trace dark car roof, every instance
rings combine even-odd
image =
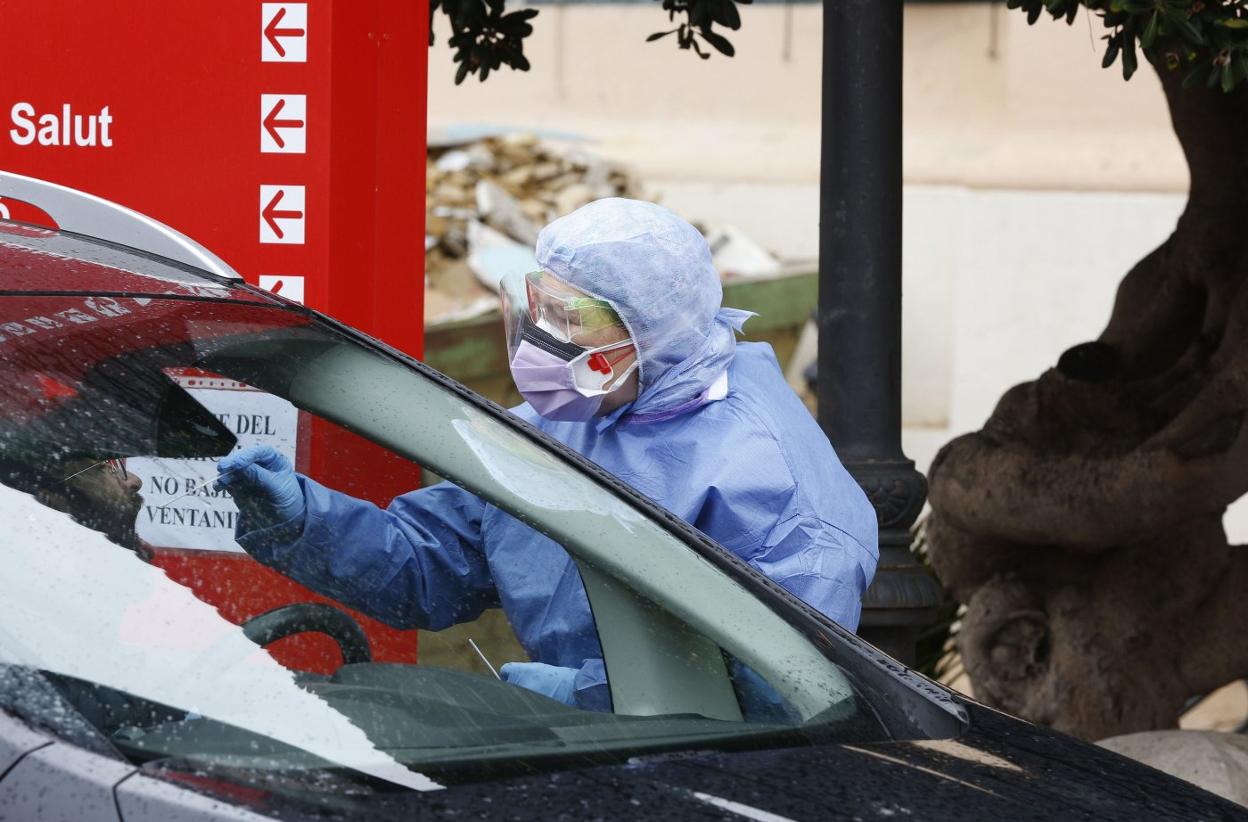
[[[0,294],[41,294],[58,293],[188,297],[279,304],[283,302],[237,280],[229,280],[175,261],[97,239],[22,223],[0,220]]]

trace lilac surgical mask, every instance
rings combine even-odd
[[[603,387],[616,376],[605,353],[632,344],[627,340],[591,349],[555,340],[534,325],[526,327],[510,363],[511,372],[518,390],[540,416],[559,421],[588,421],[600,411],[604,396],[619,387],[637,366],[636,360],[616,379],[613,389]]]

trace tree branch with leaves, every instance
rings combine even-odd
[[[1229,92],[1248,77],[1248,2],[1244,0],[1007,0],[1007,7],[1024,11],[1032,25],[1046,12],[1055,19],[1065,19],[1068,24],[1073,23],[1081,6],[1100,17],[1109,32],[1101,38],[1107,42],[1102,67],[1110,67],[1120,56],[1123,75],[1128,80],[1138,68],[1137,43],[1150,63],[1171,71],[1185,71],[1181,86],[1188,88],[1202,83]]]
[[[533,32],[531,22],[539,13],[538,9],[528,8],[507,12],[504,0],[430,0],[430,46],[434,45],[433,23],[439,10],[445,14],[451,25],[451,35],[448,44],[455,53],[453,60],[459,64],[454,81],[459,85],[472,73],[482,81],[503,66],[526,72],[531,66],[523,51],[524,40]],[[736,31],[742,23],[736,4],[748,4],[753,0],[659,0],[671,23],[678,23],[675,28],[654,33],[645,39],[652,43],[674,34],[677,47],[682,50],[690,50],[704,60],[710,57],[709,49],[704,50],[699,41],[730,58],[736,51],[728,38],[715,30],[715,26]]]

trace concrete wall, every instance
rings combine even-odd
[[[738,56],[701,61],[666,40],[645,44],[644,38],[667,23],[656,3],[542,6],[525,51],[534,68],[528,73],[504,71],[483,84],[472,78],[456,88],[444,21],[438,17],[438,44],[430,52],[429,112],[432,125],[471,122],[565,130],[585,135],[605,154],[632,161],[651,179],[783,182],[817,182],[818,172],[821,12],[817,4],[742,6],[743,29],[731,34]],[[908,183],[1085,190],[1185,190],[1186,172],[1169,126],[1159,86],[1146,65],[1125,85],[1117,69],[1102,71],[1098,23],[1080,17],[1073,26],[1045,21],[1029,28],[1022,14],[1006,10],[1003,3],[907,5],[904,42],[905,172]]]

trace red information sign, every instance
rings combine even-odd
[[[0,0],[0,53],[6,67],[0,85],[0,168],[88,191],[156,218],[206,246],[251,282],[330,314],[418,357],[421,353],[423,269],[423,225],[428,6],[411,0],[308,0],[304,2],[219,1],[209,4],[138,0],[120,5],[59,0]],[[313,428],[300,422],[299,467],[343,490],[381,502],[416,485],[413,467],[341,431]],[[254,608],[241,607],[237,584],[228,610],[234,619],[303,595],[287,582],[253,567],[243,556],[211,554],[203,568],[235,563],[254,586]],[[415,641],[370,622],[374,648],[393,658],[414,655]],[[196,557],[177,554],[177,575],[194,583]],[[209,586],[198,589],[202,597],[215,598]],[[353,476],[337,476],[347,464]]]

